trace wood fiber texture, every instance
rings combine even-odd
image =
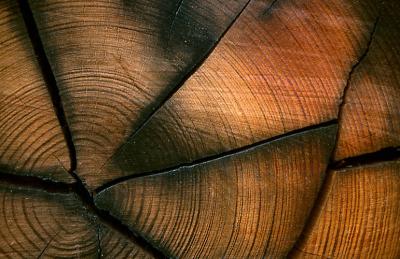
[[[281,257],[287,254],[300,234],[320,187],[335,138],[336,126],[328,127],[289,137],[203,163],[160,174],[129,180],[104,190],[96,196],[96,202],[100,208],[109,210],[111,214],[119,218],[127,225],[142,233],[165,251],[166,255],[188,258],[242,258]]]
[[[73,181],[73,178],[69,175],[70,163],[68,151],[60,125],[54,112],[53,105],[25,27],[18,5],[13,0],[5,0],[0,2],[0,168],[7,172],[21,175],[32,175],[58,181]]]
[[[0,8],[0,258],[400,258],[400,4],[397,0],[333,1],[305,0],[94,0],[2,0]]]
[[[101,252],[107,258],[116,258],[112,255],[129,256],[143,258],[148,254],[131,242],[123,238],[103,224],[83,206],[75,194],[51,193],[12,186],[0,186],[1,201],[0,210],[1,214],[0,221],[0,251],[1,257],[14,258],[91,258],[100,257]]]
[[[355,168],[333,171],[326,191],[326,195],[320,205],[319,212],[310,226],[306,231],[307,235],[298,246],[296,250],[298,258],[320,257],[329,258],[398,258],[400,254],[400,227],[399,223],[400,217],[400,161],[395,162],[389,162]]]
[[[115,151],[162,99],[171,92],[185,76],[210,50],[213,45],[244,5],[244,0],[170,1],[149,0],[129,1],[112,0],[89,2],[78,0],[47,0],[45,1],[31,1],[34,14],[44,46],[58,84],[75,145],[77,156],[77,172],[91,189],[121,175],[111,170],[101,174],[101,168]]]

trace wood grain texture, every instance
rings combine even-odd
[[[132,179],[113,186],[101,192],[94,199],[98,206],[109,211],[132,229],[140,232],[148,240],[158,247],[162,248],[168,256],[183,258],[242,258],[281,257],[287,254],[298,237],[319,190],[334,142],[337,126],[328,126],[261,145],[242,152],[199,164],[160,174]]]
[[[243,146],[297,129],[338,118],[338,108],[349,73],[366,47],[375,19],[374,5],[369,6],[370,2],[340,1],[316,1],[302,0],[298,1],[282,0],[278,1],[270,8],[271,2],[255,0],[251,2],[206,61],[183,86],[127,144],[119,150],[105,171],[110,172],[119,171],[123,174],[132,174],[172,167]]]
[[[46,52],[56,77],[77,153],[77,174],[82,177],[89,188],[94,188],[119,174],[111,172],[99,174],[99,169],[123,142],[151,112],[179,83],[210,50],[247,1],[243,0],[208,0],[204,1],[184,0],[163,1],[153,0],[125,1],[115,0],[109,1],[56,0],[38,1],[32,0],[31,5]]]
[[[320,209],[313,220],[294,252],[294,258],[310,258],[314,257],[323,258],[400,258],[400,252],[400,165],[400,161],[395,161],[348,169],[332,172],[332,177],[325,192],[325,196],[320,205]]]
[[[365,58],[357,67],[352,75],[346,97],[344,101],[343,110],[339,126],[339,131],[338,146],[335,153],[335,159],[340,160],[365,154],[374,152],[384,148],[400,146],[400,53],[398,47],[400,44],[400,5],[399,1],[386,1],[381,4],[380,18],[369,50]]]
[[[147,259],[154,258],[154,257],[139,247],[117,232],[103,225],[99,229],[99,233],[100,247],[101,249],[100,253],[102,258],[112,258],[121,259],[130,258]]]
[[[55,114],[51,100],[29,38],[18,6],[15,1],[4,0],[0,2],[0,170],[16,174],[36,176],[57,181],[73,182],[73,178],[68,173],[70,165],[69,155],[61,128]]]
[[[0,185],[0,258],[98,258],[102,257],[111,258],[123,258],[128,254],[133,258],[151,258],[142,249],[112,230],[98,221],[95,215],[90,214],[74,194],[60,193],[53,193],[25,188]],[[118,240],[117,248],[115,245]]]

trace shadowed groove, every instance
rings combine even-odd
[[[345,86],[341,97],[341,101],[339,105],[338,114],[338,119],[339,123],[341,122],[343,107],[345,104],[345,102],[348,90],[349,90],[353,74],[357,69],[358,67],[366,57],[370,49],[370,47],[374,38],[380,17],[378,16],[376,19],[370,32],[367,44],[364,50],[360,56],[351,68],[347,78]],[[333,156],[336,152],[337,146],[337,142],[340,137],[340,131],[338,131],[336,142],[333,153]]]
[[[359,55],[359,45],[363,46],[368,39],[369,26],[363,24],[364,18],[360,13],[356,4],[354,14],[346,1],[331,3],[316,1],[277,1],[268,16],[261,15],[272,1],[252,1],[233,26],[208,58],[174,96],[169,99],[137,134],[126,142],[124,148],[114,155],[112,161],[103,168],[102,173],[115,172],[122,175],[135,174],[168,168],[222,152],[237,148],[297,129],[335,119],[344,85],[353,62]],[[327,37],[317,37],[325,32]]]
[[[151,119],[157,112],[159,110],[167,103],[182,86],[198,69],[207,59],[212,53],[224,36],[230,29],[243,12],[244,12],[251,1],[252,0],[248,0],[246,3],[236,16],[223,32],[213,44],[210,48],[206,55],[202,58],[195,64],[194,64],[190,70],[164,98],[159,102],[143,120],[142,122],[129,137],[128,139],[133,139],[142,128],[144,128]],[[115,154],[125,146],[124,144],[115,151]],[[108,159],[107,159],[105,165],[112,157],[112,156]],[[182,4],[184,0],[180,0],[180,4]]]
[[[175,257],[209,257],[214,258],[235,256],[239,258],[246,257],[279,257],[290,249],[292,243],[298,235],[308,210],[311,206],[317,192],[333,146],[336,129],[336,123],[323,127],[317,128],[249,149],[202,163],[159,174],[129,180],[104,190],[95,197],[96,205],[108,210],[131,228],[141,232],[165,249]],[[272,222],[285,222],[285,225]],[[266,244],[269,235],[271,240]],[[275,212],[276,219],[271,216]],[[299,206],[303,209],[293,209]]]
[[[175,167],[168,168],[155,171],[146,172],[133,176],[118,178],[101,186],[95,190],[95,193],[103,190],[116,184],[132,178],[138,178],[157,174],[162,174],[167,170],[179,170],[182,168],[187,168],[231,155],[246,151],[264,143],[300,132],[316,127],[326,126],[338,123],[334,120],[325,123],[304,128],[275,137],[267,140],[263,140],[250,145],[241,147],[233,150],[207,157],[187,163],[181,164]],[[373,153],[343,160],[333,164],[329,167],[335,168],[339,168],[351,166],[357,166],[365,164],[373,163],[395,159],[398,159],[400,153],[398,148],[390,148]],[[72,172],[78,179],[78,183],[75,185],[71,185],[73,188],[72,192],[79,193],[82,200],[88,207],[92,207],[93,213],[102,217],[104,221],[112,222],[114,223],[108,223],[120,232],[126,232],[127,227],[118,220],[108,215],[108,212],[102,211],[95,207],[90,193],[86,189],[84,185],[76,175],[74,169]],[[356,68],[366,56],[374,34],[378,22],[377,18],[367,48],[363,55],[359,58],[357,63],[352,67],[344,89],[339,108],[339,120],[342,107],[344,104],[345,97],[352,74]],[[9,182],[16,185],[25,185],[24,180],[28,182],[33,180],[35,186],[40,188],[52,182],[44,183],[40,181],[36,184],[35,183],[36,179],[26,178],[28,179],[16,178],[12,175],[4,174],[4,179],[0,177],[0,181]],[[136,234],[139,236],[139,240],[141,240],[139,234],[126,233],[126,235],[137,242]],[[56,188],[59,188],[62,193],[64,188],[66,187],[70,188],[70,185],[66,186],[57,185]],[[147,122],[153,115],[151,115],[146,120],[139,128],[144,127]],[[151,242],[146,243],[144,239],[141,241],[145,247]],[[62,108],[61,100],[59,99],[59,103],[55,104],[54,106],[60,105]],[[122,115],[126,115],[123,110],[118,110]],[[324,182],[324,186],[329,183],[329,178]],[[165,100],[164,104],[161,104],[157,109],[161,108],[168,100]],[[165,252],[160,252],[159,256],[165,256]],[[120,90],[122,97],[123,91],[119,88],[114,90]],[[65,117],[64,113],[61,111],[61,117]],[[70,140],[73,146],[74,144],[70,135]],[[76,159],[74,154],[75,167],[76,169]],[[103,105],[99,101],[99,107]],[[11,117],[15,116],[11,112]],[[68,131],[69,131],[67,123],[66,125]],[[102,136],[106,139],[107,139],[107,136]],[[98,229],[98,235],[101,230]],[[68,189],[68,193],[72,190]],[[173,94],[167,98],[172,97]],[[77,119],[80,119],[78,115]],[[122,251],[125,248],[121,248]]]
[[[68,149],[70,157],[70,168],[71,172],[75,171],[76,165],[76,153],[74,144],[72,140],[72,136],[65,115],[64,110],[60,96],[55,78],[48,60],[44,50],[44,48],[38,32],[38,29],[31,10],[29,4],[28,0],[18,0],[19,5],[25,24],[28,34],[31,40],[32,45],[37,57],[40,67],[42,70],[42,75],[46,83],[48,91],[51,97],[53,104],[55,113],[64,134],[64,138],[67,144]],[[78,177],[72,173],[74,178],[79,181]]]
[[[332,182],[332,168],[338,167],[340,165],[349,166],[357,162],[367,162],[363,158],[359,158],[359,157],[351,159],[348,163],[341,161],[337,163],[334,162],[334,155],[337,148],[338,139],[340,138],[339,130],[337,130],[334,147],[333,148],[330,157],[330,163],[326,170],[325,177],[316,200],[310,212],[308,219],[304,225],[303,230],[301,234],[287,256],[292,257],[296,250],[299,242],[301,242],[310,232],[315,222],[319,217],[321,212],[322,206],[328,197],[329,193],[327,193],[330,189]],[[345,86],[342,93],[341,100],[338,111],[337,119],[340,124],[342,114],[343,106],[345,102],[345,98],[350,84],[353,73],[365,58],[367,55],[375,34],[379,19],[378,16],[375,21],[369,34],[368,41],[364,49],[359,57],[353,65],[349,71]],[[367,158],[371,158],[375,156],[374,155]]]
[[[188,168],[206,163],[217,160],[234,155],[246,152],[268,143],[278,141],[282,139],[288,138],[311,130],[323,128],[328,127],[333,125],[337,125],[337,119],[329,121],[288,132],[268,139],[253,143],[249,145],[243,146],[239,148],[230,150],[226,152],[219,153],[215,155],[206,157],[187,163],[180,164],[176,166],[159,170],[152,171],[139,173],[117,178],[103,185],[96,189],[93,193],[96,194],[102,191],[115,185],[131,179],[139,178],[149,176],[158,175],[170,172],[179,170],[184,168]]]
[[[0,168],[7,168],[8,173],[17,174],[23,174],[41,177],[45,179],[51,177],[56,181],[72,182],[73,178],[67,173],[70,162],[68,152],[59,123],[54,113],[50,98],[31,44],[18,3],[10,0],[6,0],[0,4],[0,29],[1,33],[0,40],[1,49],[0,54],[1,65],[0,74],[1,81],[0,92]]]
[[[31,0],[31,6],[45,50],[56,79],[75,146],[77,158],[77,173],[89,189],[93,190],[105,181],[111,180],[115,176],[121,176],[116,172],[101,173],[97,171],[104,163],[137,127],[157,103],[164,98],[201,58],[209,52],[211,47],[245,4],[246,0],[215,1],[211,0],[202,1],[188,0],[182,2],[181,11],[174,17],[179,0],[167,1],[150,0],[128,1],[113,0],[109,1],[99,0],[88,3],[80,0],[70,1],[63,1],[50,0],[46,2]],[[174,44],[167,45],[166,41],[169,26],[175,20],[175,27],[172,31]]]
[[[28,1],[24,0],[19,0],[19,4],[24,21],[30,38],[41,67],[43,75],[47,84],[49,92],[52,98],[55,112],[63,130],[64,135],[70,155],[71,166],[70,173],[75,178],[76,182],[73,188],[75,193],[78,195],[84,205],[92,211],[106,224],[110,226],[118,232],[140,246],[151,254],[158,258],[164,257],[164,255],[144,239],[137,233],[132,233],[126,228],[116,219],[108,215],[108,213],[100,210],[94,205],[92,196],[86,188],[84,184],[75,171],[77,164],[75,147],[65,114],[57,84],[57,83],[48,60],[32,13]],[[39,186],[43,187],[45,182],[38,182],[29,187],[35,187]],[[13,182],[23,183],[26,178],[18,178],[13,180]]]

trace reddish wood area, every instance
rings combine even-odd
[[[331,1],[307,0],[96,0],[2,0],[0,4],[0,258],[315,258],[400,258],[400,4],[399,0]]]
[[[242,258],[283,257],[288,253],[300,234],[319,190],[334,142],[336,127],[330,126],[323,128],[292,136],[203,163],[155,175],[132,179],[108,188],[96,196],[96,202],[100,208],[106,209],[134,230],[144,234],[145,238],[151,240],[169,256],[189,258]]]
[[[317,213],[304,233],[305,237],[296,247],[294,257],[301,258],[317,257],[332,258],[397,258],[400,253],[400,192],[400,161],[382,163],[354,168],[332,171],[327,188],[319,206]]]

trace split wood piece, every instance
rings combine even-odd
[[[72,182],[73,179],[68,172],[70,165],[69,155],[63,133],[55,113],[50,95],[37,60],[16,1],[8,0],[1,0],[0,5],[0,170],[15,174],[34,176],[55,181]]]
[[[207,0],[203,1],[187,0],[140,0],[136,1],[104,0],[89,1],[79,0],[53,0],[39,1],[31,0],[31,5],[45,49],[56,78],[76,149],[77,157],[77,173],[91,189],[120,175],[109,172],[101,175],[97,172],[123,142],[180,83],[209,52],[221,36],[245,5],[248,0]]]
[[[43,191],[17,187],[0,185],[0,258],[98,258],[100,252],[105,258],[125,258],[128,253],[132,257],[140,258],[151,257],[147,253],[130,241],[125,239],[113,230],[98,222],[97,218],[86,210],[74,194],[50,193]]]
[[[400,1],[392,0],[394,1],[384,1],[380,17],[372,43],[366,56],[356,68],[350,79],[347,93],[342,110],[342,114],[340,122],[338,144],[335,154],[335,160],[340,160],[378,151],[385,148],[400,146],[400,52],[397,50],[400,45]]]
[[[342,258],[400,258],[400,161],[382,163],[361,167],[352,168],[333,172],[327,188],[324,192],[324,197],[315,216],[305,232],[305,236],[301,239],[294,251],[295,258]]]
[[[272,258],[285,256],[298,238],[318,193],[335,140],[336,126],[328,126],[268,143],[231,155],[199,164],[159,174],[131,179],[115,185],[106,189],[95,196],[95,203],[101,208],[107,210],[126,225],[138,232],[169,256],[181,258],[257,258],[265,257]]]
[[[336,119],[342,94],[352,67],[365,50],[375,21],[374,6],[368,6],[369,1],[318,1],[302,0],[298,1],[278,0],[270,9],[265,1],[252,1],[205,62],[183,86],[127,144],[113,157],[112,162],[103,173],[118,171],[122,174],[132,174],[169,168],[194,161],[309,126]]]

